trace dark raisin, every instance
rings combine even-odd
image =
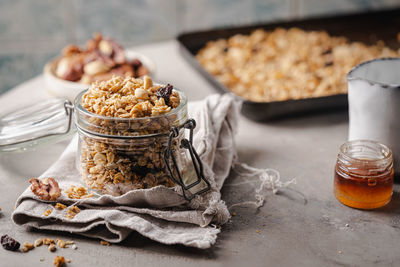
[[[172,95],[173,86],[171,84],[167,84],[166,86],[159,89],[158,90],[156,93],[156,96],[159,98],[164,98],[165,104],[168,105],[169,103],[171,93]]]
[[[16,241],[16,240],[12,238],[7,235],[3,235],[1,238],[1,244],[5,250],[15,251],[19,249],[20,245],[20,243]]]
[[[224,47],[223,52],[227,53],[229,50],[229,48],[228,47]]]

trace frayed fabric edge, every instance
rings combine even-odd
[[[253,206],[257,209],[261,208],[265,202],[266,194],[263,192],[266,190],[271,190],[275,195],[280,188],[286,187],[297,182],[295,178],[289,181],[283,182],[280,179],[280,173],[276,170],[268,168],[263,169],[252,167],[244,163],[238,163],[233,164],[232,170],[236,172],[241,178],[258,176],[260,182],[261,182],[259,186],[254,192],[255,201],[245,201],[233,204],[228,207],[229,210],[236,207],[249,206]],[[239,168],[244,170],[246,171],[239,170]]]

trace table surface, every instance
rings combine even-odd
[[[374,211],[362,211],[349,208],[339,203],[333,195],[333,171],[339,145],[346,141],[348,128],[348,117],[346,112],[319,114],[266,123],[255,123],[241,116],[236,140],[239,160],[255,167],[277,169],[283,181],[296,178],[297,184],[281,190],[277,195],[267,194],[265,205],[257,211],[250,207],[234,209],[236,215],[223,227],[215,245],[206,251],[180,246],[166,246],[147,239],[136,233],[120,244],[113,244],[109,247],[99,245],[99,241],[65,233],[37,231],[14,225],[10,218],[16,199],[28,185],[28,179],[39,175],[54,162],[66,146],[68,140],[54,144],[38,146],[35,151],[0,154],[0,206],[2,210],[0,217],[0,234],[8,234],[23,242],[28,241],[33,242],[36,238],[45,237],[71,239],[77,242],[78,250],[65,249],[52,253],[42,246],[27,253],[13,253],[0,249],[0,266],[52,266],[54,255],[61,255],[73,261],[67,266],[151,266],[155,265],[172,266],[322,266],[350,265],[355,266],[400,265],[400,247],[398,243],[400,235],[400,207],[397,186],[391,203],[385,207]],[[156,79],[162,82],[169,82],[187,93],[189,100],[199,100],[214,92],[213,87],[185,62],[179,53],[179,47],[175,40],[133,48],[151,57],[157,65]],[[0,101],[1,112],[50,97],[45,93],[43,77],[39,76],[1,96]],[[243,200],[252,200],[252,192],[258,184],[254,177],[241,182],[234,177],[229,177],[223,189],[223,199],[230,205]],[[32,84],[39,85],[43,90],[32,91]]]

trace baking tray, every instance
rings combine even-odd
[[[200,31],[185,33],[178,35],[177,39],[180,44],[180,51],[184,58],[198,71],[221,93],[231,92],[229,89],[219,82],[198,63],[195,56],[200,49],[205,46],[208,41],[215,40],[222,38],[228,38],[236,34],[248,34],[256,29],[261,28],[268,30],[273,30],[278,27],[287,28],[294,27],[298,27],[305,30],[324,30],[334,36],[345,36],[351,41],[358,41],[368,44],[374,44],[379,40],[383,40],[387,46],[397,50],[400,46],[397,40],[397,33],[400,32],[400,8],[390,10],[326,17],[322,17],[299,20],[285,21],[247,26]],[[348,105],[347,98],[347,94],[338,94],[334,95],[314,98],[271,102],[255,102],[243,99],[242,113],[252,120],[261,121],[276,119],[284,117],[338,110],[346,110]]]

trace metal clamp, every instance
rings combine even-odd
[[[182,189],[183,197],[188,201],[192,199],[196,196],[210,190],[211,186],[208,180],[204,178],[203,166],[200,158],[193,146],[193,131],[196,126],[196,123],[194,119],[188,119],[184,124],[182,128],[189,129],[189,139],[183,138],[179,147],[188,150],[197,176],[197,180],[187,186],[183,181],[174,153],[173,149],[172,144],[173,139],[179,136],[179,127],[173,127],[170,132],[168,143],[168,145],[163,154],[164,163],[166,165],[170,175],[174,182],[180,185]],[[201,183],[202,180],[206,183],[206,187],[195,193],[190,193],[189,197],[186,191]],[[170,163],[171,163],[170,159],[172,160],[173,165],[171,168]],[[178,177],[175,176],[173,169],[175,170]]]

